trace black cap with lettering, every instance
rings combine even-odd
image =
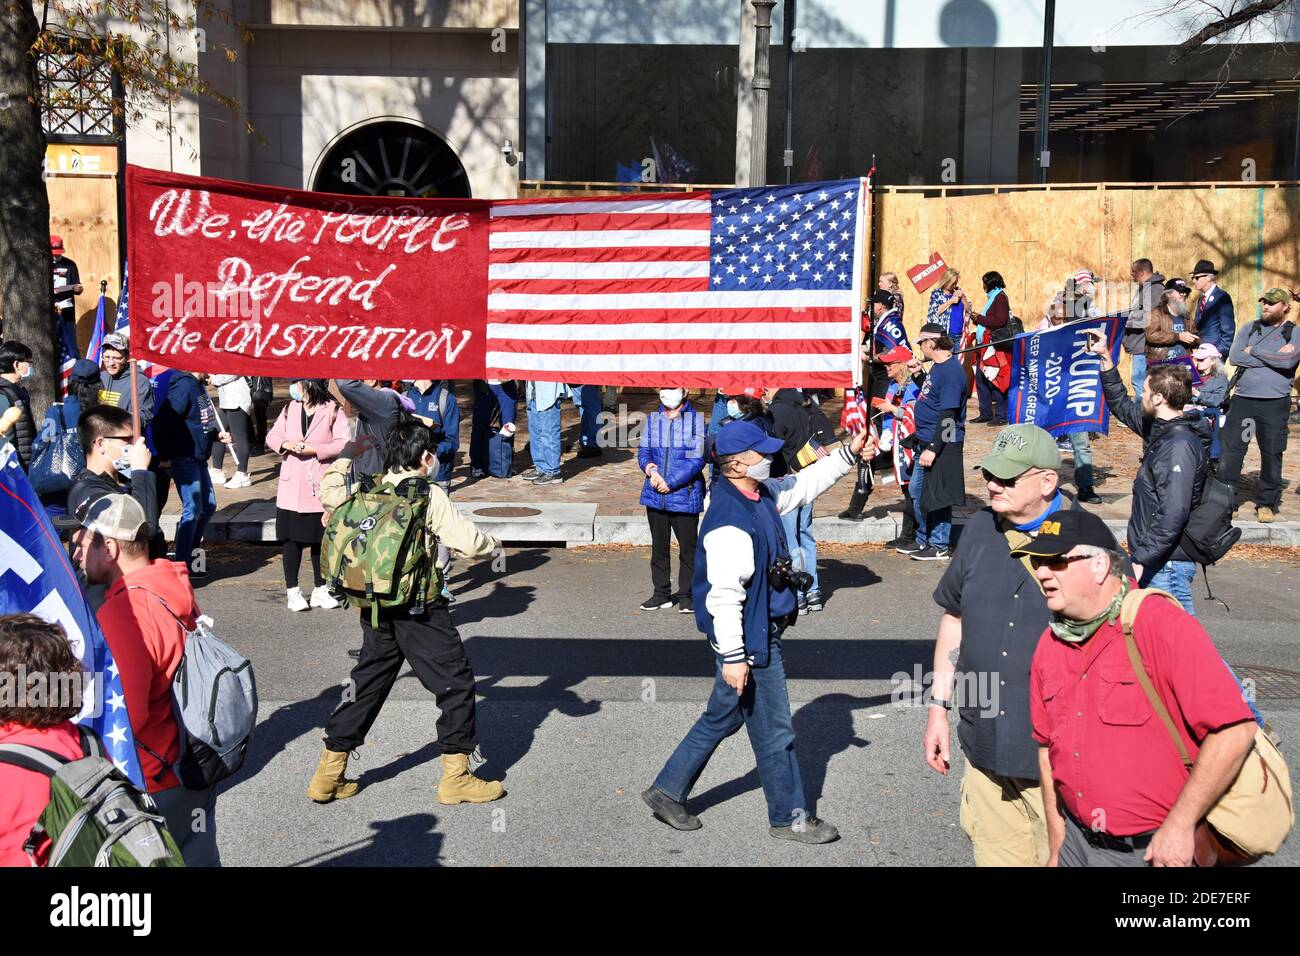
[[[1077,546],[1086,545],[1118,552],[1119,547],[1114,536],[1102,518],[1095,514],[1081,509],[1058,511],[1043,521],[1036,536],[1022,547],[1011,552],[1012,557],[1057,557],[1067,553]]]

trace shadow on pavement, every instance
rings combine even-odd
[[[313,857],[290,865],[331,867],[398,866],[439,866],[444,836],[434,830],[438,820],[434,814],[418,813],[387,821],[372,821],[369,825],[374,835],[344,846],[354,848],[323,861]]]
[[[231,780],[233,785],[259,772],[294,740],[314,730],[320,731],[322,738],[325,722],[341,698],[342,688],[341,682],[325,688],[312,698],[283,705],[259,723],[254,733],[243,767]],[[304,793],[308,778],[315,768],[316,755],[312,755],[312,765],[304,769],[303,785]]]
[[[577,675],[566,677],[558,676],[548,677],[538,686],[526,688],[502,688],[494,686],[500,678],[490,677],[477,679],[477,690],[492,707],[480,707],[477,711],[478,734],[485,763],[477,773],[481,777],[505,780],[509,770],[530,751],[539,727],[554,712],[570,717],[591,716],[600,710],[600,702],[584,700],[568,687],[585,678]],[[511,702],[543,701],[551,706],[540,710],[534,707],[510,707]]]
[[[841,693],[830,693],[809,701],[793,714],[799,770],[803,781],[808,814],[815,816],[818,802],[824,790],[828,764],[835,755],[852,747],[864,748],[871,742],[856,735],[853,726],[854,711],[890,702],[891,697],[886,695],[861,698]],[[698,813],[740,795],[762,787],[756,767],[743,776],[715,787],[687,801],[692,812]],[[731,745],[749,747],[747,738],[744,743]]]

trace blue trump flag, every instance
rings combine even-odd
[[[1101,386],[1099,357],[1087,351],[1089,330],[1105,334],[1113,360],[1118,360],[1124,317],[1115,315],[1069,323],[1046,331],[1019,335],[1012,342],[1011,383],[1008,396],[1010,422],[1036,424],[1058,438],[1076,432],[1108,433],[1109,415]]]
[[[94,614],[84,596],[76,574],[54,528],[9,445],[0,446],[0,614],[28,612],[62,627],[88,675],[82,694],[82,711],[74,720],[98,734],[114,764],[140,788],[145,789],[119,672]]]

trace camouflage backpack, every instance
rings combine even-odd
[[[437,539],[426,527],[430,484],[423,478],[407,478],[397,486],[364,477],[359,488],[331,513],[324,537],[323,556],[325,578],[333,587],[346,593],[357,606],[371,608],[371,626],[377,626],[379,608],[407,607],[413,615],[423,614],[425,604],[441,593],[442,581],[435,559]]]

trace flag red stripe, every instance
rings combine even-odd
[[[663,213],[647,214],[641,213],[623,214],[587,213],[573,215],[555,214],[494,218],[491,224],[491,232],[549,232],[642,230],[665,229],[682,230],[693,229],[707,233],[711,225],[710,213]]]
[[[532,370],[488,366],[485,373],[488,378],[507,380],[518,379],[541,381],[562,381],[572,384],[583,384],[591,382],[616,386],[643,387],[655,377],[645,372],[634,372],[603,370],[590,370],[570,373],[560,377],[549,377]],[[697,372],[672,371],[671,376],[673,384],[688,388],[714,389],[719,388],[752,386],[756,380],[775,387],[781,387],[786,379],[775,373],[746,370],[725,371],[712,370]],[[804,388],[842,388],[848,384],[848,372],[822,372],[800,371],[789,376],[790,382]]]
[[[572,355],[613,354],[712,354],[761,355],[776,354],[807,355],[811,354],[844,355],[851,350],[851,339],[744,339],[726,340],[718,338],[661,340],[627,339],[609,340],[546,340],[503,338],[488,339],[488,351]]]
[[[847,320],[849,310],[844,307],[816,307],[800,309],[759,307],[704,310],[697,309],[575,310],[529,310],[513,309],[489,310],[489,323],[525,323],[532,325],[607,324],[654,322],[699,322],[722,323],[759,322],[844,322],[847,336],[850,324]]]
[[[693,278],[623,279],[501,279],[489,280],[489,293],[548,294],[636,294],[708,291],[710,280],[706,277]]]
[[[551,248],[538,248],[494,249],[489,252],[489,264],[498,264],[526,262],[534,263],[553,262],[567,263],[689,261],[705,261],[711,258],[711,250],[702,246],[622,246],[612,245],[608,247],[596,247],[577,249]]]

